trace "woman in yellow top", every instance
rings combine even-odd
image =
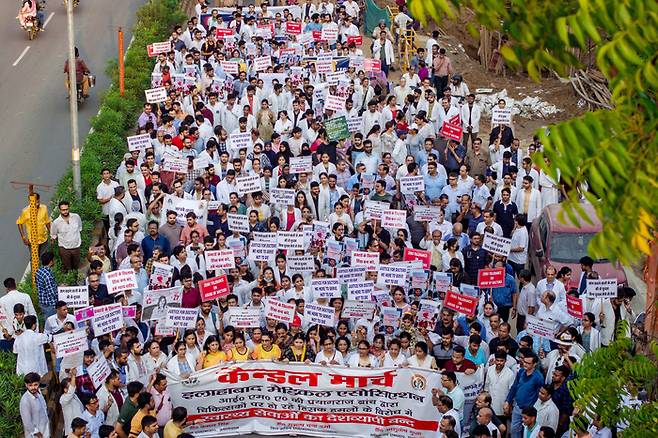
[[[227,355],[220,349],[220,344],[218,338],[212,335],[207,338],[202,352],[197,360],[196,369],[197,370],[205,369],[226,362],[228,359]]]
[[[232,361],[239,362],[244,362],[250,360],[251,352],[247,346],[246,348],[245,340],[242,334],[236,333],[233,342],[234,345],[231,349],[232,357]]]
[[[281,356],[281,351],[278,345],[272,343],[272,337],[271,333],[267,331],[263,331],[261,338],[261,343],[256,345],[252,354],[252,359],[257,360],[265,360],[274,361],[278,360]]]

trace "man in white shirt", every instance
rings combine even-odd
[[[489,366],[486,373],[484,390],[490,394],[491,398],[491,407],[496,415],[504,415],[503,410],[504,403],[515,378],[515,374],[510,368],[506,366],[507,358],[507,354],[502,351],[497,351],[494,355],[494,365]]]
[[[545,277],[537,282],[535,293],[536,293],[536,298],[537,308],[539,306],[543,293],[547,291],[552,291],[555,297],[557,303],[566,302],[566,291],[563,283],[557,280],[556,277],[557,272],[555,266],[549,265],[545,270]]]
[[[114,196],[114,188],[120,185],[117,182],[111,179],[111,173],[109,169],[105,168],[101,171],[102,180],[97,187],[96,191],[97,199],[102,206],[102,213],[104,217],[108,217],[110,213],[110,202]],[[106,227],[109,227],[108,223],[106,223]]]
[[[48,371],[43,345],[50,341],[50,337],[46,334],[35,332],[37,318],[33,315],[29,315],[24,318],[26,330],[16,338],[13,348],[13,352],[17,354],[16,375],[23,375],[34,372],[40,375],[45,375]]]
[[[6,292],[5,296],[0,297],[0,308],[10,321],[13,317],[13,310],[15,305],[21,303],[24,307],[27,315],[32,315],[36,316],[36,312],[30,296],[27,294],[16,290],[16,282],[14,278],[9,277],[4,280],[4,285]]]
[[[474,140],[478,137],[479,129],[479,125],[481,114],[481,109],[479,104],[475,104],[475,94],[469,94],[466,100],[467,104],[462,106],[460,113],[463,131],[463,144],[466,148],[470,137],[471,144],[472,146]]]
[[[80,252],[82,224],[81,218],[78,214],[70,212],[70,205],[68,201],[61,201],[58,205],[60,214],[52,223],[50,230],[53,243],[57,240],[60,258],[65,270],[69,271],[77,269],[80,263]]]
[[[541,196],[540,192],[532,187],[534,179],[530,176],[524,176],[523,179],[522,188],[517,193],[515,202],[517,206],[519,213],[527,215],[527,223],[530,224],[541,214],[542,206]]]
[[[559,419],[559,410],[551,398],[553,390],[551,385],[545,385],[540,388],[537,402],[536,400],[534,407],[537,411],[537,422],[540,427],[546,426],[551,427],[555,432],[557,430]]]
[[[476,232],[484,235],[484,229],[487,227],[492,227],[494,231],[493,235],[499,236],[503,236],[503,231],[501,226],[496,222],[495,223],[496,216],[494,212],[490,210],[484,210],[483,213],[484,221],[478,224],[476,228]]]
[[[46,319],[44,326],[44,334],[51,336],[60,332],[64,330],[64,324],[67,322],[71,322],[75,328],[76,324],[76,320],[74,316],[68,313],[68,308],[66,302],[60,300],[56,302],[55,306],[56,310],[55,314],[52,315]]]
[[[43,396],[39,390],[40,376],[38,373],[31,372],[25,375],[24,381],[27,389],[21,398],[19,408],[24,430],[24,437],[50,438],[49,419],[46,402]]]
[[[518,274],[524,268],[527,261],[528,243],[528,232],[526,225],[525,217],[522,215],[517,215],[515,218],[515,227],[512,233],[511,242],[511,248],[508,261],[513,268],[515,273]]]

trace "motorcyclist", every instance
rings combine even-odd
[[[86,65],[84,61],[79,55],[79,51],[77,47],[75,48],[76,68],[76,85],[81,88],[83,98],[87,98],[90,85],[89,82],[89,77],[90,71]],[[64,66],[65,80],[67,91],[69,88],[69,72],[68,59],[67,59]]]
[[[37,0],[23,0],[21,8],[17,17],[21,26],[21,27],[25,27],[26,23],[29,18],[37,17],[36,24],[40,30],[43,30],[42,26],[45,18],[43,13],[39,7],[38,8]]]

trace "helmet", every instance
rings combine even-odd
[[[462,75],[458,74],[455,74],[452,76],[452,80],[455,81],[461,82],[463,79]]]

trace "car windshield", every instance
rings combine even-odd
[[[551,238],[550,253],[550,259],[555,262],[572,263],[578,263],[581,257],[588,255],[587,249],[590,242],[596,233],[554,233]],[[600,259],[596,262],[604,262],[604,259]]]

